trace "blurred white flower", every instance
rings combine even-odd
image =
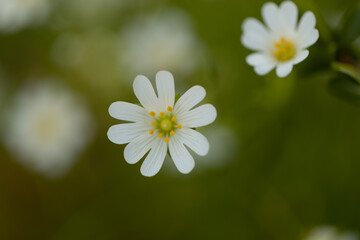
[[[53,61],[61,67],[73,71],[75,80],[81,81],[84,88],[92,89],[97,94],[102,94],[102,96],[111,96],[113,91],[117,90],[123,82],[119,81],[118,69],[118,65],[116,62],[116,56],[115,52],[117,39],[117,35],[107,30],[98,28],[98,29],[82,34],[66,33],[59,35],[53,46],[51,54]]]
[[[196,158],[200,166],[205,169],[208,168],[218,168],[223,166],[227,164],[233,160],[238,152],[239,145],[239,141],[236,135],[232,129],[225,125],[219,125],[219,124],[207,129],[203,132],[207,137],[211,146],[212,146],[210,150],[208,155],[204,156],[200,156]]]
[[[109,114],[116,119],[132,122],[112,126],[108,132],[108,136],[111,141],[117,144],[123,144],[130,143],[125,147],[124,154],[125,159],[128,163],[133,164],[137,162],[150,150],[141,167],[141,173],[145,176],[153,176],[159,171],[163,163],[168,149],[173,160],[177,168],[180,172],[185,174],[190,172],[193,168],[195,163],[193,158],[185,147],[185,145],[199,155],[207,155],[209,148],[209,144],[206,138],[198,132],[192,129],[210,124],[215,120],[217,114],[214,106],[210,104],[205,104],[193,109],[206,95],[205,89],[200,86],[195,86],[191,88],[175,103],[175,96],[174,79],[170,72],[164,71],[160,71],[156,75],[157,96],[150,81],[144,76],[140,75],[135,78],[133,86],[135,94],[143,107],[133,104],[125,102],[116,102],[110,105]]]
[[[185,76],[193,72],[199,64],[203,51],[202,45],[196,34],[191,21],[185,13],[179,10],[173,9],[159,12],[150,15],[137,17],[129,23],[122,29],[120,37],[120,44],[118,53],[121,70],[129,75],[134,76],[140,72],[146,75],[154,75],[158,69],[167,69],[175,74],[179,76]]]
[[[305,239],[306,240],[358,240],[358,235],[352,232],[339,232],[335,227],[329,226],[321,226],[312,230]]]
[[[0,31],[7,33],[15,32],[27,26],[39,24],[41,22],[45,20],[50,11],[50,0],[0,0]]]
[[[262,8],[262,16],[266,25],[265,27],[261,22],[254,18],[247,18],[242,25],[243,33],[241,40],[244,46],[257,52],[247,56],[246,60],[249,65],[253,66],[256,73],[260,75],[265,75],[276,67],[276,72],[279,77],[285,77],[291,72],[294,65],[302,61],[308,56],[309,52],[306,48],[314,44],[317,40],[319,36],[319,31],[315,28],[316,20],[314,14],[308,11],[302,16],[298,25],[298,10],[296,5],[290,1],[284,1],[279,7],[275,4],[271,2],[265,3]]]
[[[59,177],[64,174],[72,165],[80,153],[85,147],[93,135],[93,120],[89,111],[84,102],[79,98],[68,91],[57,85],[43,82],[32,85],[28,85],[19,91],[15,98],[13,103],[4,115],[5,119],[4,138],[5,144],[13,155],[19,162],[32,169],[43,174],[48,177]]]
[[[211,127],[206,127],[201,133],[207,137],[210,146],[208,154],[204,156],[193,156],[197,164],[196,172],[206,171],[212,169],[220,169],[230,164],[238,156],[236,156],[239,150],[239,140],[233,129],[230,128],[226,125],[216,124]],[[164,167],[166,170],[166,174],[173,177],[183,177],[183,175],[180,175],[176,169],[176,167],[170,160],[172,159],[167,155],[164,162]]]

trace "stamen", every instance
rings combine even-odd
[[[274,43],[275,48],[273,53],[275,58],[279,61],[282,62],[289,61],[287,60],[293,59],[296,53],[296,50],[293,42],[285,39],[286,38],[282,37],[278,41]]]
[[[164,112],[160,112],[160,116],[163,117],[164,116]]]
[[[167,109],[170,113],[173,109],[171,106],[168,106]]]
[[[180,125],[179,123],[177,126],[178,129],[181,129],[182,127],[181,123]]]
[[[162,133],[158,134],[158,138],[162,138],[162,134],[160,134]]]
[[[176,118],[174,116],[173,118],[172,116],[171,121],[176,122]]]
[[[172,136],[176,133],[172,130],[169,134]]]
[[[169,138],[167,136],[165,139],[164,137],[164,140],[167,144],[169,142]]]
[[[149,132],[150,136],[151,135],[155,132],[154,131],[152,128]]]
[[[293,47],[293,43],[291,42],[285,42],[286,46],[289,47]]]
[[[148,114],[153,117],[155,116],[155,112],[152,111]]]
[[[155,122],[153,121],[151,121],[151,125],[154,126],[155,124]]]

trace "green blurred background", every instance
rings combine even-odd
[[[257,76],[251,67],[246,64],[245,57],[251,52],[240,45],[241,23],[247,17],[260,18],[260,10],[265,1],[211,0],[131,0],[127,1],[115,0],[60,0],[51,2],[52,9],[47,19],[36,27],[27,27],[13,33],[0,34],[0,64],[1,68],[0,111],[5,109],[16,93],[28,79],[41,79],[51,76],[59,77],[67,88],[87,99],[96,123],[96,136],[76,160],[73,167],[61,178],[49,179],[24,167],[15,160],[4,145],[0,143],[0,239],[49,239],[53,240],[66,239],[208,239],[287,240],[302,239],[310,229],[319,225],[335,225],[341,229],[360,230],[360,148],[360,107],[338,99],[328,91],[328,83],[332,75],[325,63],[331,60],[326,48],[331,45],[326,24],[334,27],[345,10],[353,4],[354,0],[307,0],[295,1],[302,15],[307,9],[316,13],[321,38],[310,50],[310,57],[298,65],[288,78],[280,79],[273,72],[265,77]],[[221,139],[230,139],[230,143],[217,151],[216,159],[211,159],[211,164],[206,164],[207,159],[196,158],[196,168],[188,175],[177,173],[169,159],[158,174],[150,179],[139,174],[140,164],[128,165],[123,157],[124,146],[111,143],[106,134],[109,127],[119,122],[108,115],[109,104],[119,100],[137,102],[131,87],[135,74],[146,74],[153,82],[156,70],[170,70],[174,74],[179,93],[199,83],[207,89],[206,101],[216,105],[218,116],[216,122],[200,131],[206,135],[215,129],[224,128],[228,130]],[[160,14],[168,9],[176,9],[186,15],[201,49],[197,66],[189,70],[155,69],[151,72],[131,72],[119,64],[117,53],[128,47],[120,46],[122,32],[131,21],[143,16]],[[58,47],[69,36],[78,41],[70,48]],[[81,51],[77,60],[74,51]],[[325,64],[319,64],[321,56]]]

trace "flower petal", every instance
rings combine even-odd
[[[265,75],[271,71],[271,70],[275,68],[276,64],[274,63],[270,63],[272,64],[267,64],[256,66],[254,68],[255,72],[259,75]]]
[[[153,146],[154,140],[156,137],[147,133],[145,133],[140,135],[132,141],[125,147],[124,152],[124,157],[127,162],[131,164],[133,164],[139,161],[151,148]]]
[[[157,138],[154,142],[153,148],[151,150],[145,159],[142,165],[140,170],[142,174],[143,175],[149,177],[153,176],[159,172],[164,161],[166,154],[167,150],[167,146],[166,142],[162,139]]]
[[[110,141],[117,144],[124,144],[130,142],[135,139],[139,135],[147,130],[146,125],[145,127],[143,123],[128,123],[124,124],[120,124],[116,125],[110,127],[107,133],[107,135]]]
[[[309,11],[305,13],[304,14],[300,20],[298,28],[298,32],[300,47],[302,48],[306,48],[310,46],[316,42],[319,37],[319,33],[317,29],[315,29],[316,20],[314,14]]]
[[[109,113],[112,117],[120,120],[136,122],[134,121],[145,121],[148,116],[147,111],[143,108],[137,105],[126,102],[119,101],[111,104],[109,108]]]
[[[172,136],[169,142],[169,150],[171,157],[174,161],[175,165],[180,172],[186,174],[188,173],[194,168],[195,164],[193,157],[191,155],[185,147],[184,145],[179,139],[177,135],[173,135],[175,136]]]
[[[297,7],[293,2],[289,1],[284,1],[286,2],[282,2],[280,6],[280,10],[283,24],[285,25],[287,29],[292,30],[296,28],[296,26],[298,18],[298,11]]]
[[[133,85],[134,92],[136,96],[142,105],[148,112],[153,111],[158,111],[158,99],[155,93],[152,85],[150,81],[146,77],[142,75],[138,75],[135,79]]]
[[[275,3],[271,2],[268,2],[264,4],[261,11],[262,12],[262,16],[266,24],[273,32],[277,32],[280,30],[279,28],[281,25],[280,11]]]
[[[210,104],[205,104],[203,105],[198,107],[194,109],[184,113],[178,116],[178,122],[184,126],[184,127],[193,128],[204,126],[209,124],[213,122],[216,118],[217,114],[216,110],[214,106]]]
[[[301,48],[306,48],[312,45],[317,41],[319,37],[319,33],[317,29],[314,29],[312,30],[300,37],[299,41],[301,45]]]
[[[179,139],[187,146],[196,153],[201,156],[205,156],[208,153],[209,149],[209,143],[207,139],[207,138],[197,131],[194,130],[189,128],[185,128],[176,132],[179,136]]]
[[[174,114],[177,115],[187,111],[194,107],[196,105],[203,100],[206,94],[206,92],[204,88],[200,86],[194,86],[191,88],[182,95],[176,103],[174,109]]]
[[[249,65],[254,66],[264,65],[268,65],[273,63],[272,59],[271,59],[266,55],[263,53],[254,53],[252,54],[251,54],[246,57],[246,61]]]
[[[293,61],[293,64],[295,64],[299,63],[308,57],[309,53],[309,51],[307,50],[302,50],[302,52],[301,50]]]
[[[241,36],[241,41],[244,46],[252,50],[264,50],[266,49],[267,41],[266,41],[270,35],[262,23],[258,20],[254,18],[247,18],[242,25],[243,33],[242,38]]]
[[[298,26],[298,30],[299,34],[304,34],[302,33],[307,32],[310,30],[314,29],[316,24],[316,20],[315,15],[310,11],[306,11],[301,18]]]
[[[161,71],[156,74],[156,82],[157,90],[159,98],[159,102],[161,106],[161,108],[166,109],[168,106],[173,107],[175,99],[175,93],[174,80],[173,76],[170,72],[166,71]]]
[[[293,67],[293,63],[289,62],[290,63],[286,63],[278,65],[276,69],[276,72],[279,77],[285,77],[290,74],[290,71],[291,73]]]

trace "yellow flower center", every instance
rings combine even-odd
[[[273,51],[274,56],[278,61],[283,62],[287,61],[293,58],[294,58],[295,54],[296,54],[296,50],[293,42],[285,39],[284,37],[281,37],[280,40],[274,43],[275,48],[274,53]]]
[[[168,143],[170,141],[170,137],[174,135],[175,135],[175,131],[182,128],[182,125],[177,123],[177,119],[173,116],[172,111],[172,107],[168,106],[167,108],[167,112],[160,112],[158,116],[155,115],[157,114],[153,111],[149,112],[149,115],[154,118],[150,121],[150,125],[155,128],[149,131],[149,134],[152,135],[156,132],[158,138],[163,138],[164,136],[164,141]]]
[[[39,117],[35,123],[34,128],[35,126],[35,134],[36,132],[38,138],[44,141],[49,141],[57,137],[60,131],[59,126],[60,124],[58,119],[54,116],[50,114],[46,114],[44,115]]]

